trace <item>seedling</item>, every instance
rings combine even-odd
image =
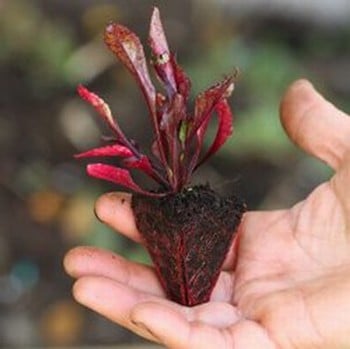
[[[104,39],[107,46],[126,67],[138,83],[146,102],[154,134],[154,140],[149,154],[143,153],[135,142],[124,134],[106,102],[94,93],[82,86],[77,87],[79,95],[94,107],[110,128],[114,139],[110,144],[77,155],[78,158],[91,157],[118,157],[121,161],[119,166],[100,163],[95,163],[87,165],[87,173],[92,176],[124,186],[132,191],[132,208],[135,215],[136,224],[153,261],[160,281],[169,298],[181,304],[192,306],[208,301],[219,275],[221,267],[234,238],[234,234],[245,210],[245,205],[235,196],[222,198],[207,185],[190,187],[192,173],[223,146],[233,130],[233,116],[227,100],[234,88],[234,75],[228,76],[196,97],[193,112],[188,109],[191,82],[183,70],[178,64],[174,54],[169,50],[160,17],[159,10],[155,8],[152,15],[149,34],[149,44],[153,55],[151,63],[157,77],[165,89],[162,93],[157,92],[150,78],[143,47],[137,35],[121,24],[109,24],[105,30]],[[158,183],[157,189],[151,190],[139,186],[132,178],[130,169],[138,169]],[[202,151],[205,135],[210,121],[216,114],[218,123],[216,134],[206,153]]]

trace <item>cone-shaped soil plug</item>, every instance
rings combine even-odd
[[[229,198],[221,198],[207,186],[198,186],[191,188],[185,189],[179,193],[165,196],[161,198],[154,198],[142,195],[133,195],[132,206],[135,213],[137,226],[143,237],[156,269],[159,279],[169,298],[183,305],[191,306],[207,302],[219,275],[222,264],[232,243],[234,233],[239,224],[245,208],[241,201],[235,197]]]

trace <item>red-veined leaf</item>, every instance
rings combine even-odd
[[[113,144],[115,145],[110,145],[102,147],[92,149],[88,151],[81,153],[75,155],[76,158],[97,157],[102,156],[100,157],[107,156],[113,156],[128,157],[133,156],[133,152],[125,146],[117,144]]]
[[[87,173],[91,176],[100,179],[108,181],[123,186],[136,192],[141,194],[157,196],[157,194],[150,192],[144,190],[137,185],[133,180],[128,170],[105,164],[98,163],[94,164],[89,164],[87,167]]]
[[[161,156],[159,150],[159,145],[157,141],[158,140],[153,140],[152,144],[151,145],[151,150],[153,155],[159,160],[161,159]]]
[[[180,157],[183,150],[184,144],[180,139],[180,127],[181,123],[186,117],[186,107],[183,96],[180,94],[176,93],[173,98],[168,110],[165,111],[162,117],[161,124],[161,129],[164,133],[166,140],[166,144],[167,146],[169,159],[168,159],[171,169],[171,173],[169,173],[169,178],[172,182],[173,187],[178,188],[178,186],[181,182],[180,167]]]
[[[158,145],[161,162],[166,166],[166,156],[163,149],[161,134],[159,129],[158,118],[156,110],[156,94],[155,89],[150,79],[144,53],[143,47],[137,35],[124,26],[115,24],[111,24],[106,28],[105,35],[105,42],[110,49],[128,69],[136,79],[142,90],[147,102],[149,108]]]
[[[226,78],[221,82],[214,85],[202,93],[196,98],[195,105],[195,111],[193,123],[186,142],[190,145],[194,137],[196,144],[194,153],[190,162],[188,173],[190,175],[197,165],[202,146],[204,137],[210,120],[213,114],[213,112],[217,104],[223,99],[229,96],[232,92],[234,87],[233,82],[233,77],[231,76]]]
[[[231,93],[233,89],[233,77],[229,76],[222,81],[212,86],[202,93],[197,96],[195,103],[195,110],[194,115],[193,126],[191,129],[191,133],[190,137],[194,136],[198,129],[202,124],[207,122],[207,119],[211,117],[212,112],[219,101],[223,98],[228,97]]]
[[[145,57],[143,47],[137,35],[122,25],[112,23],[108,25],[105,31],[105,42],[109,48],[128,69],[135,78],[140,86],[142,90],[152,114],[155,112],[155,89],[151,80],[150,79]]]
[[[233,132],[233,117],[231,109],[226,99],[222,99],[216,106],[215,109],[218,119],[218,127],[216,135],[213,142],[206,153],[196,166],[197,167],[201,165],[204,162],[212,155],[219,150]],[[197,132],[201,132],[201,128],[199,128]]]
[[[169,96],[171,96],[176,92],[177,88],[172,64],[171,60],[170,53],[162,24],[160,17],[159,11],[156,6],[153,11],[150,25],[149,36],[149,42],[154,58],[154,67],[159,78],[164,84],[166,89]]]
[[[178,64],[174,55],[171,56],[171,61],[173,68],[178,93],[179,93],[184,97],[185,101],[187,101],[190,93],[191,87],[191,82],[185,72],[179,64]]]
[[[129,168],[134,168],[142,171],[153,179],[158,183],[167,185],[168,183],[165,179],[157,170],[152,164],[148,157],[144,155],[143,155],[139,158],[131,157],[124,160],[123,161],[123,165]]]
[[[142,157],[138,159],[134,157],[132,158],[128,158],[123,161],[123,164],[130,168],[134,168],[139,169],[150,175],[153,173],[153,169],[151,163],[148,158],[147,156],[142,156]]]
[[[123,165],[127,166],[126,167],[138,169],[142,171],[159,183],[164,184],[165,182],[164,178],[162,177],[152,165],[147,156],[141,154],[140,158],[136,158],[133,153],[128,148],[118,144],[110,145],[98,148],[92,149],[88,151],[75,155],[75,158],[99,157],[116,156],[124,158]]]
[[[87,102],[91,104],[107,123],[109,126],[115,133],[117,137],[117,140],[132,151],[134,155],[139,156],[140,154],[138,150],[135,147],[124,134],[120,128],[118,124],[113,117],[109,107],[107,103],[101,98],[96,94],[90,91],[85,87],[83,85],[79,85],[77,90],[82,99],[86,100]]]
[[[163,166],[167,172],[168,180],[173,182],[171,183],[176,186],[180,183],[182,183],[181,176],[179,173],[181,167],[180,163],[183,160],[179,160],[184,152],[185,143],[186,139],[179,139],[187,133],[182,132],[187,128],[185,127],[181,127],[183,121],[185,121],[187,117],[186,108],[186,102],[184,96],[180,93],[176,93],[170,100],[166,100],[163,96],[159,95],[158,111],[158,115],[160,128],[161,142],[164,152],[166,155],[167,165]],[[157,141],[152,143],[152,153],[160,160],[159,146]]]
[[[91,104],[107,123],[112,130],[119,132],[119,128],[116,122],[113,117],[110,109],[107,103],[101,98],[96,94],[90,91],[85,87],[83,85],[79,85],[77,89],[78,93],[82,99],[86,100],[89,104]]]

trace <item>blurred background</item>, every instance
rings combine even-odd
[[[193,95],[238,67],[240,71],[240,77],[231,101],[235,115],[235,134],[223,149],[196,174],[194,181],[211,183],[221,193],[239,193],[246,201],[250,209],[286,207],[301,199],[319,183],[331,175],[330,170],[294,147],[285,136],[279,122],[278,113],[279,102],[287,86],[298,77],[307,77],[332,101],[346,111],[350,111],[350,4],[348,0],[249,0],[180,0],[176,1],[100,0],[0,0],[0,273],[0,347],[104,345],[137,342],[135,336],[74,303],[70,291],[73,282],[63,273],[62,260],[65,252],[74,246],[85,244],[109,248],[135,260],[148,261],[147,256],[141,249],[99,223],[93,213],[94,200],[101,194],[118,188],[85,176],[85,162],[72,160],[73,154],[100,144],[100,136],[105,131],[92,109],[77,97],[75,88],[81,81],[106,99],[126,133],[146,147],[151,136],[144,131],[148,121],[145,106],[132,78],[106,49],[101,39],[104,26],[111,20],[126,24],[145,41],[152,5],[159,5],[170,44],[180,63],[193,79]]]

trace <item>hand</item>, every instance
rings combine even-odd
[[[237,249],[232,248],[226,261],[210,302],[193,308],[188,308],[166,300],[152,268],[131,262],[109,252],[90,247],[79,247],[69,252],[65,259],[65,266],[68,273],[77,279],[73,291],[77,301],[145,338],[156,341],[170,348],[180,349],[231,348],[239,349],[316,348],[341,348],[350,347],[350,136],[350,118],[319,95],[307,81],[301,80],[294,83],[288,90],[281,104],[281,120],[289,137],[304,150],[328,164],[336,172],[332,178],[319,186],[306,198],[288,210],[265,212],[247,212],[239,229],[239,241]],[[130,198],[127,194],[113,193],[102,196],[96,204],[96,211],[101,220],[135,241],[141,242],[130,207]]]

